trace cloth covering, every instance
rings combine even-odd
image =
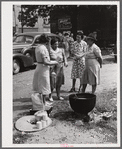
[[[39,93],[42,93],[44,95],[49,95],[51,93],[50,86],[50,66],[39,63],[38,63],[34,74],[33,83],[33,91],[35,91]],[[46,58],[50,60],[49,53],[46,47],[47,46],[41,45],[40,45],[36,48],[35,53],[35,54],[37,62],[43,62],[43,59]]]
[[[81,79],[81,84],[88,84],[93,85],[100,84],[100,65],[98,61],[97,62],[97,57],[101,57],[102,59],[101,51],[99,47],[95,44],[93,44],[90,48],[88,45],[87,49],[87,53],[85,59],[85,68],[83,76]]]

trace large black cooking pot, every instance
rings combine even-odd
[[[69,96],[69,100],[71,108],[76,112],[82,114],[86,114],[87,116],[88,112],[89,112],[95,107],[96,101],[96,95],[89,93],[79,93],[77,94],[70,94]]]

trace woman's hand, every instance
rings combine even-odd
[[[59,63],[57,61],[53,61],[54,63],[54,65],[58,65]]]
[[[68,63],[66,61],[64,64],[65,67],[68,67]]]
[[[99,57],[97,59],[100,65],[100,68],[102,68],[102,59],[103,58]]]
[[[75,55],[75,59],[79,59],[83,57],[84,55],[85,57],[85,53],[79,55],[77,54]]]

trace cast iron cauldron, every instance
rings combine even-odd
[[[95,106],[96,102],[96,95],[89,93],[80,93],[76,94],[73,94],[69,95],[69,99],[70,105],[73,110],[78,113],[87,115],[89,111],[90,112]]]

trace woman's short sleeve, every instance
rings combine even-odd
[[[95,46],[93,50],[94,53],[96,57],[102,57],[100,48],[97,46]]]
[[[42,58],[49,58],[49,54],[47,49],[48,48],[44,47],[42,49],[41,47],[40,53],[41,51]]]
[[[84,54],[87,50],[87,44],[84,40],[83,49]]]

